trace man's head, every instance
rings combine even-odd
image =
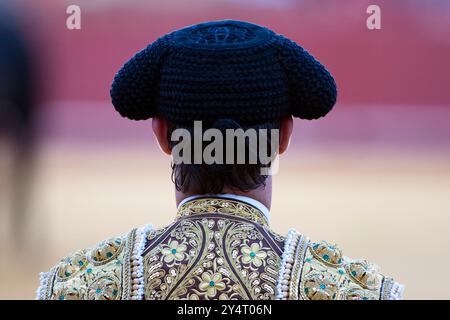
[[[204,137],[207,130],[212,129],[218,130],[217,135],[221,135],[221,146],[217,144],[217,136],[207,141],[201,140],[201,148],[196,149],[194,145],[194,126],[182,126],[171,123],[161,117],[155,117],[152,122],[153,131],[161,149],[165,153],[171,156],[175,144],[180,143],[179,139],[174,139],[174,132],[182,128],[188,132],[190,153],[188,162],[172,163],[172,177],[177,191],[187,194],[245,193],[257,189],[265,189],[268,176],[263,169],[269,169],[276,155],[283,154],[288,148],[293,127],[292,117],[288,116],[271,122],[249,126],[241,127],[233,120],[220,120],[202,127],[201,137]],[[204,157],[206,150],[215,142],[213,153],[214,159],[209,163]],[[228,135],[234,139],[227,142],[227,130],[234,130],[234,135]],[[239,148],[239,133],[244,134],[241,141],[245,141],[242,148]],[[256,145],[252,148],[252,141],[249,141],[255,136]],[[195,164],[195,159],[200,153],[199,162]],[[239,161],[240,155],[244,159],[243,163]],[[251,152],[255,155],[253,163]],[[267,162],[264,157],[271,158]],[[220,158],[216,154],[220,152]]]
[[[270,167],[271,161],[267,162],[257,151],[261,146],[281,154],[287,147],[292,129],[292,116],[304,119],[317,119],[326,115],[335,104],[337,92],[334,79],[324,66],[296,43],[266,28],[247,22],[227,20],[197,24],[175,31],[160,38],[138,53],[123,66],[115,76],[111,89],[112,104],[122,116],[135,120],[153,119],[153,129],[163,152],[190,160],[201,154],[213,158],[222,153],[237,155],[258,155],[256,163],[220,163],[208,161],[201,163],[194,161],[174,162],[173,179],[178,190],[190,193],[213,193],[228,190],[243,192],[260,189],[271,182],[262,169]],[[183,136],[182,132],[195,133],[195,121],[200,121],[203,126],[201,130],[209,143],[230,129],[255,130],[279,130],[275,140],[273,133],[266,137],[257,135],[256,139],[245,140],[245,148],[239,150],[226,144],[213,148],[203,141],[199,145],[194,143],[180,153],[177,146],[170,138]],[[273,140],[278,141],[276,146],[272,145]],[[257,148],[250,141],[256,142]]]

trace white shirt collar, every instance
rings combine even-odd
[[[267,207],[260,202],[252,198],[246,196],[233,194],[215,194],[213,195],[196,195],[190,196],[184,199],[178,204],[178,208],[182,205],[187,202],[195,199],[209,196],[214,197],[227,199],[240,201],[248,204],[256,208],[263,213],[267,220],[268,222],[270,218],[270,213]]]

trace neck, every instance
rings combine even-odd
[[[257,189],[251,190],[246,192],[233,190],[233,189],[226,188],[220,193],[225,194],[232,194],[249,197],[260,202],[270,210],[271,206],[272,192],[272,180],[270,175],[266,181],[265,187],[261,187]],[[184,193],[176,190],[175,194],[177,207],[180,202],[190,196],[197,195],[189,192]]]

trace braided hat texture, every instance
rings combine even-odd
[[[243,124],[254,124],[277,120],[284,116],[290,115],[304,119],[315,119],[325,116],[335,104],[337,94],[335,81],[325,67],[299,45],[292,41],[264,27],[246,22],[230,20],[203,23],[187,27],[168,34],[156,40],[125,63],[115,76],[110,92],[114,107],[122,116],[135,120],[145,120],[158,115],[174,123],[191,123],[195,120],[214,121],[224,118],[232,119]]]

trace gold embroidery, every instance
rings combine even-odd
[[[56,289],[55,292],[51,298],[53,300],[80,300],[81,296],[79,290],[76,288],[71,287],[64,285],[62,285]]]
[[[277,234],[270,229],[263,213],[248,204],[226,199],[204,198],[188,202],[180,207],[176,221],[169,226],[142,234],[133,229],[126,237],[110,238],[100,243],[92,250],[80,250],[65,258],[47,273],[42,274],[38,297],[48,299],[129,299],[143,296],[147,299],[272,299],[278,298],[299,299],[336,299],[363,300],[399,298],[403,288],[390,278],[384,278],[373,265],[364,260],[351,260],[343,255],[339,248],[326,242],[311,243],[307,237],[297,234],[294,241],[284,243],[287,238]],[[142,255],[134,253],[136,242],[138,250]],[[288,248],[288,255],[284,254],[282,248]],[[284,261],[281,269],[281,254]]]
[[[295,278],[290,281],[296,281],[300,278],[299,287],[299,296],[303,299],[308,299],[312,300],[321,299],[333,300],[342,299],[359,300],[374,299],[378,299],[380,295],[382,275],[378,273],[372,265],[366,261],[354,261],[342,256],[341,250],[334,245],[324,242],[310,244],[303,260],[303,268],[300,272],[296,268],[294,273]],[[298,254],[294,265],[301,265],[301,258]]]
[[[309,244],[309,239],[303,235],[299,235],[300,237],[295,253],[294,260],[292,267],[291,281],[289,283],[289,300],[298,300],[299,296],[299,286],[301,274],[303,267],[306,250]]]
[[[201,215],[184,216],[170,231],[159,237],[159,241],[144,257],[145,299],[274,299],[276,283],[280,261],[280,257],[269,244],[262,228],[257,228],[251,221],[245,222],[235,219],[228,213],[224,216],[221,211],[216,217],[205,217]],[[209,208],[209,212],[215,211]]]
[[[310,248],[311,251],[316,258],[326,264],[334,267],[338,267],[342,265],[343,259],[342,253],[340,249],[334,244],[330,244],[325,241],[320,241],[322,242],[312,244]]]
[[[96,279],[93,283],[89,285],[87,292],[87,298],[90,300],[116,300],[120,298],[120,293],[121,288],[120,281],[117,277],[110,275],[102,276]]]
[[[124,245],[124,241],[120,238],[110,238],[101,242],[92,250],[90,255],[90,259],[94,265],[100,265],[108,262],[112,260],[119,255]]]
[[[66,281],[71,278],[84,269],[88,263],[85,250],[80,250],[69,256],[64,258],[61,262],[56,275],[59,281]]]
[[[373,292],[366,290],[360,288],[360,287],[356,286],[348,289],[344,291],[343,298],[347,300],[377,300],[379,297]]]
[[[245,203],[238,201],[228,199],[214,198],[202,198],[186,202],[178,210],[177,219],[196,214],[204,214],[221,213],[236,216],[240,216],[246,219],[254,222],[260,225],[268,226],[268,221],[264,214],[254,207]]]
[[[132,253],[133,253],[136,237],[137,229],[135,228],[128,233],[125,247],[124,258],[122,284],[122,300],[127,300],[131,299],[132,286],[131,268]]]
[[[376,290],[380,285],[380,278],[376,267],[367,261],[365,260],[358,261],[352,262],[346,265],[346,269],[349,275],[355,282],[361,286],[366,289],[372,290]]]
[[[154,229],[150,230],[150,231],[147,236],[147,240],[152,240],[158,236],[164,233],[168,228],[172,226],[173,225],[171,225],[161,228]]]
[[[46,283],[45,293],[44,295],[44,299],[47,300],[51,299],[52,295],[53,288],[53,284],[56,277],[56,273],[58,272],[58,266],[53,266],[55,267],[52,267],[48,274],[48,279]]]
[[[337,300],[339,297],[339,284],[335,277],[331,273],[314,271],[307,274],[304,278],[300,286],[300,291],[303,296],[310,300]]]
[[[112,300],[120,299],[123,294],[125,298],[130,296],[130,268],[129,263],[135,232],[134,228],[127,237],[113,238],[103,241],[91,250],[80,250],[68,257],[64,258],[56,268],[56,278],[49,280],[47,298],[62,300],[73,299],[89,299]]]

